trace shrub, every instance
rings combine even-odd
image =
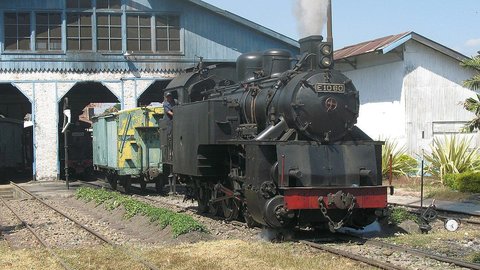
[[[417,223],[419,222],[418,217],[415,215],[407,211],[405,208],[401,207],[394,207],[392,211],[388,218],[389,222],[393,224],[397,225],[407,220],[411,220],[416,222]]]
[[[438,178],[445,184],[444,176],[449,173],[461,173],[470,171],[474,171],[480,167],[480,158],[477,153],[477,149],[469,150],[470,140],[465,138],[461,139],[457,139],[456,136],[448,136],[442,141],[435,137],[431,146],[431,154],[425,154],[425,158],[428,163],[427,168],[427,172]]]
[[[454,190],[458,190],[458,180],[457,182],[458,176],[461,174],[448,173],[444,175],[444,182],[445,186],[449,187]]]
[[[390,171],[390,154],[392,157],[392,172],[393,176],[408,176],[416,173],[418,168],[418,162],[414,158],[407,154],[405,146],[399,147],[395,141],[385,140],[385,143],[382,147],[382,174],[384,178],[388,178]]]
[[[457,182],[458,190],[462,192],[465,192],[480,193],[480,172],[468,172],[470,173],[465,173],[458,175]]]

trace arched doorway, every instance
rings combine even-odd
[[[65,95],[59,102],[58,109],[59,107],[59,149],[60,179],[65,179],[65,139],[67,140],[69,176],[80,179],[88,179],[92,177],[93,168],[92,141],[92,117],[106,113],[114,112],[120,109],[120,102],[118,97],[116,96],[106,87],[102,83],[93,81],[77,82]],[[63,122],[64,118],[63,111],[65,100],[68,100],[68,106],[71,112],[71,123],[68,129],[67,138],[62,131],[64,124]]]
[[[168,84],[169,84],[170,80],[158,80],[153,83],[138,97],[137,102],[137,106],[140,107],[140,106],[155,105],[162,103],[164,98],[164,90]]]
[[[32,176],[34,157],[32,117],[32,105],[29,99],[16,87],[10,83],[0,83],[0,130],[2,131],[0,135],[0,182],[30,180]]]

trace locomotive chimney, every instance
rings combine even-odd
[[[313,69],[317,69],[318,67],[318,59],[317,54],[319,53],[319,49],[320,45],[324,38],[320,35],[313,35],[308,37],[299,40],[300,46],[300,54],[302,55],[305,53],[312,54],[312,55],[309,59],[310,63],[309,68]]]

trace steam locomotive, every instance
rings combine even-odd
[[[382,186],[381,171],[381,143],[373,140],[355,126],[359,111],[359,93],[349,79],[340,72],[333,69],[333,46],[331,42],[323,42],[323,36],[311,36],[300,40],[301,58],[294,63],[290,52],[282,50],[270,50],[243,54],[238,58],[235,70],[231,67],[213,66],[206,67],[201,64],[197,68],[177,77],[166,88],[182,103],[174,108],[173,129],[168,127],[169,121],[160,121],[160,133],[164,171],[171,172],[190,188],[189,196],[198,200],[199,210],[222,216],[228,220],[243,218],[249,226],[259,225],[274,228],[327,228],[334,231],[344,226],[362,228],[385,214],[388,187]]]

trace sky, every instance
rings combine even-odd
[[[374,39],[409,31],[413,31],[443,45],[455,50],[467,56],[475,56],[480,49],[480,0],[346,0],[332,0],[333,12],[333,29],[334,45],[336,49]],[[300,39],[297,20],[294,15],[294,6],[298,0],[202,0],[217,7],[228,11],[294,39]]]

